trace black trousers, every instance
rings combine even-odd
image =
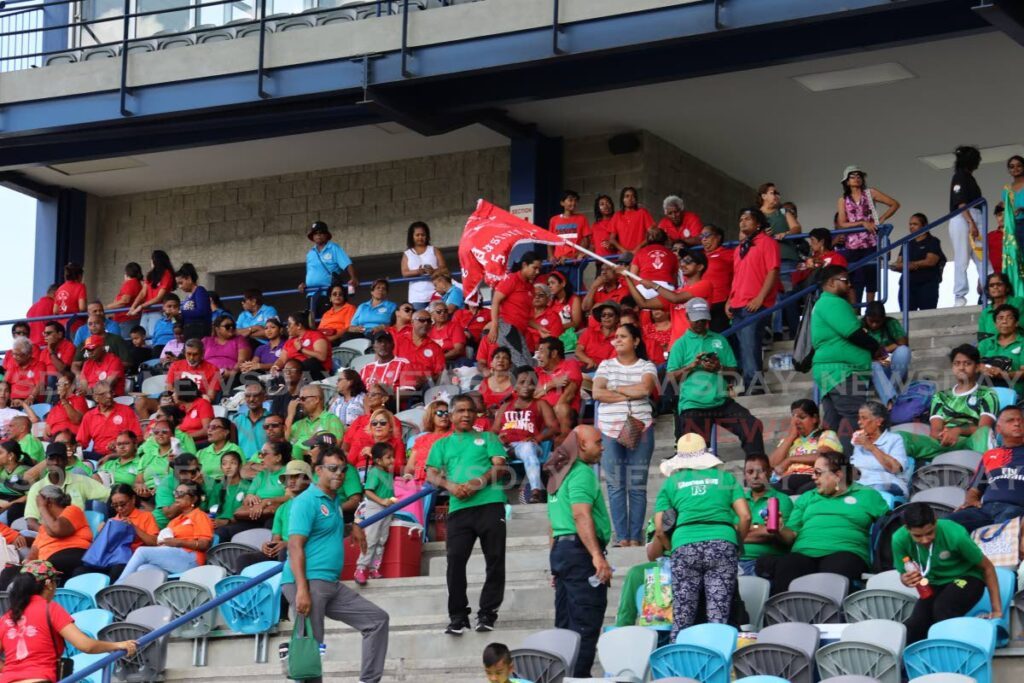
[[[792,580],[814,573],[823,572],[839,574],[848,578],[852,582],[861,580],[861,575],[870,569],[867,564],[859,555],[848,552],[838,552],[824,557],[812,557],[797,553],[791,553],[779,556],[766,556],[758,559],[756,565],[756,573],[760,576],[767,578],[771,581],[771,595],[787,591]]]
[[[986,588],[985,584],[981,579],[970,577],[956,580],[942,586],[933,586],[934,593],[931,598],[918,600],[910,616],[905,623],[907,630],[907,645],[925,639],[929,628],[935,623],[946,619],[964,616],[982,597]]]
[[[936,281],[918,284],[912,284],[908,297],[909,311],[921,310],[933,310],[937,308],[940,282]],[[902,311],[903,299],[903,290],[901,284],[899,295],[899,304]]]
[[[551,549],[549,556],[551,572],[555,580],[555,628],[573,630],[581,635],[580,647],[572,677],[589,678],[595,657],[597,641],[600,635],[607,606],[608,584],[602,584],[595,588],[589,584],[588,579],[595,574],[590,554],[581,541],[575,537],[560,537],[566,540],[556,540]]]
[[[506,527],[504,505],[500,503],[492,503],[459,510],[448,516],[446,538],[448,605],[449,616],[453,620],[467,618],[470,613],[467,590],[466,566],[478,538],[486,564],[485,581],[481,592],[478,614],[496,616],[503,599],[505,580]]]
[[[75,570],[82,564],[82,558],[86,552],[86,549],[72,548],[56,552],[47,559],[61,574],[58,580],[59,585],[63,585],[65,579],[71,576]],[[5,590],[21,570],[21,566],[7,566],[0,574],[0,590]]]
[[[874,397],[870,374],[859,377],[852,374],[821,398],[823,424],[836,431],[847,457],[852,456],[852,434],[857,428],[859,410],[867,400]]]
[[[127,565],[125,564],[116,564],[105,567],[100,567],[87,564],[81,564],[72,572],[72,576],[77,576],[90,573],[95,573],[104,574],[110,577],[111,583],[115,583],[119,579]]]
[[[711,304],[710,309],[711,319],[708,327],[714,332],[721,334],[730,326],[730,320],[726,312],[726,302],[718,302],[720,303]]]
[[[723,404],[714,408],[704,409],[690,409],[681,411],[676,417],[676,439],[687,433],[696,433],[701,435],[710,446],[711,426],[716,425],[738,436],[745,455],[764,453],[763,432],[763,424],[744,407],[729,397]]]

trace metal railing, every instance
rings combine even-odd
[[[21,70],[41,66],[41,59],[32,55],[41,51],[43,18],[42,5],[36,7],[28,8],[0,16],[0,37],[5,38],[10,33],[11,39],[0,39],[0,59],[4,59],[1,70],[6,71]]]
[[[283,571],[284,563],[272,568],[231,590],[213,599],[139,638],[136,642],[140,649],[146,645],[161,638],[169,637],[174,630],[191,622],[203,614],[217,608],[224,603],[262,583]],[[110,654],[63,679],[58,683],[72,683],[86,679],[91,675],[102,670],[103,683],[110,683],[112,666],[127,653],[122,650]],[[425,483],[422,489],[384,509],[357,523],[361,527],[366,527],[423,498],[436,490],[431,484]]]

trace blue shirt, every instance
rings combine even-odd
[[[264,304],[254,314],[244,309],[237,318],[236,324],[239,329],[244,329],[256,326],[262,328],[268,319],[278,317],[278,312],[274,307]],[[267,339],[250,336],[250,339],[260,344],[267,344]]]
[[[254,423],[249,418],[248,412],[241,412],[230,418],[237,428],[237,442],[243,453],[245,462],[253,461],[266,441],[266,436],[263,425],[267,413],[266,412]]]
[[[76,330],[73,339],[73,344],[77,347],[82,345],[89,335],[88,325],[83,325]],[[105,318],[105,332],[120,335],[121,332],[119,324],[108,318]]]
[[[307,287],[329,287],[332,279],[332,274],[346,270],[352,263],[351,259],[339,245],[333,242],[327,242],[321,251],[314,245],[308,252],[306,258],[306,276],[305,283]]]
[[[174,323],[173,319],[161,316],[156,323],[153,329],[152,338],[152,344],[155,346],[162,346],[174,339],[173,330]]]
[[[902,467],[901,473],[895,474],[891,473],[884,469],[876,457],[868,450],[860,446],[854,446],[851,462],[860,472],[858,483],[864,486],[881,490],[887,489],[891,485],[895,485],[902,490],[903,495],[908,494],[908,484],[910,472],[908,470],[909,461],[902,437],[897,433],[888,430],[882,433],[874,442],[878,449],[898,461]]]
[[[344,521],[341,509],[342,497],[331,498],[316,485],[311,485],[308,489],[293,500],[289,515],[288,536],[299,535],[306,537],[305,549],[306,571],[307,580],[320,580],[334,583],[338,582],[344,563]],[[290,560],[284,565],[282,584],[295,583]]]
[[[442,298],[443,302],[448,305],[453,305],[457,308],[464,308],[464,293],[461,287],[453,283],[451,287]]]
[[[183,320],[185,324],[201,322],[205,323],[211,320],[211,310],[209,297],[205,288],[201,286],[196,286],[194,290],[188,294],[186,298],[181,301],[181,312]]]
[[[363,326],[367,332],[378,326],[390,324],[392,317],[398,305],[390,301],[385,301],[375,306],[370,301],[366,301],[358,306],[351,322],[351,326]]]

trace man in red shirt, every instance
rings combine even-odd
[[[774,305],[780,286],[779,276],[781,261],[779,242],[770,236],[768,219],[759,209],[747,208],[740,212],[739,224],[741,244],[735,250],[733,263],[734,275],[727,310],[733,326],[739,326],[748,318]],[[765,318],[739,329],[736,334],[740,363],[746,395],[765,393],[763,386],[753,386],[760,381],[763,362],[762,346],[763,330],[770,321]]]
[[[123,395],[125,378],[123,365],[117,356],[106,351],[103,337],[96,335],[88,337],[84,344],[88,356],[82,367],[79,377],[79,381],[89,388],[93,387],[99,382],[106,382],[115,396]]]
[[[409,361],[402,357],[396,357],[394,353],[395,344],[391,335],[385,331],[378,331],[373,338],[373,349],[376,357],[374,361],[364,366],[360,371],[360,376],[365,386],[369,387],[375,384],[382,384],[394,393],[394,389],[401,386],[401,381],[409,365]]]
[[[142,431],[137,417],[131,408],[114,402],[110,385],[104,381],[100,381],[92,389],[92,396],[96,403],[95,407],[87,411],[83,417],[76,438],[77,442],[85,449],[91,441],[93,445],[91,449],[94,453],[105,455],[109,453],[118,434],[126,430],[131,431],[141,439]]]
[[[29,324],[21,321],[13,325],[11,330],[12,340],[20,338],[29,339]],[[3,368],[5,373],[9,373],[15,364],[14,356],[10,353],[4,355],[3,362]],[[34,344],[30,344],[32,361],[35,362],[39,361],[40,350],[38,346]]]
[[[44,365],[47,375],[54,378],[66,369],[70,370],[76,350],[74,344],[65,338],[64,327],[58,321],[50,321],[45,324],[43,335],[45,342],[38,360]]]
[[[576,424],[581,404],[580,388],[584,384],[579,362],[565,358],[564,344],[559,338],[547,337],[540,340],[537,352],[538,365],[537,370],[538,382],[535,398],[544,400],[553,407],[559,426],[559,442],[566,437]]]
[[[684,210],[684,201],[680,196],[670,195],[663,200],[663,210],[665,215],[657,225],[665,231],[671,245],[682,244],[688,247],[699,245],[701,239],[700,235],[702,226],[700,217],[694,212]]]
[[[575,353],[577,359],[582,366],[582,372],[594,372],[601,361],[615,357],[616,353],[611,344],[611,340],[618,326],[621,307],[616,301],[606,301],[592,308],[591,315],[600,322],[597,328],[589,327],[579,336]]]
[[[664,286],[668,288],[674,288],[678,279],[679,260],[675,253],[666,246],[668,240],[665,231],[658,227],[653,226],[647,230],[646,243],[635,252],[629,270],[641,278]],[[653,298],[658,295],[655,290],[645,286],[639,291],[644,298]]]
[[[807,240],[811,251],[811,256],[798,264],[797,269],[791,276],[794,289],[798,289],[798,285],[806,284],[805,280],[814,276],[817,271],[830,265],[838,265],[844,267],[848,265],[846,258],[832,249],[832,239],[831,232],[826,228],[816,228],[810,232]]]
[[[641,282],[640,286],[647,287],[657,292],[657,298],[647,299],[640,295],[639,287],[629,278],[624,278],[634,298],[640,308],[665,310],[669,312],[672,322],[671,343],[680,338],[690,328],[685,303],[693,298],[706,298],[712,290],[712,284],[703,278],[707,265],[707,261],[703,253],[699,251],[685,252],[681,264],[681,271],[687,284],[678,289],[667,287],[662,284],[648,281]]]
[[[195,382],[201,393],[212,403],[221,387],[219,368],[204,360],[204,348],[202,342],[197,339],[190,339],[184,343],[184,359],[172,363],[168,371],[166,385],[168,390],[175,391],[175,381],[182,379],[189,379]]]
[[[726,312],[726,304],[731,288],[733,276],[733,249],[723,247],[724,233],[717,225],[707,224],[702,229],[700,234],[701,242],[708,264],[703,279],[712,284],[711,296],[705,297],[710,305],[712,318],[709,328],[720,335],[729,327],[729,318]]]
[[[427,334],[431,340],[435,341],[442,349],[445,360],[451,361],[465,358],[465,352],[467,340],[464,328],[453,321],[447,305],[441,299],[430,303],[428,308],[432,319],[432,323]],[[413,318],[415,322],[415,313]]]
[[[408,361],[408,365],[400,377],[401,386],[419,389],[429,381],[437,381],[445,367],[444,351],[439,345],[427,335],[433,321],[427,309],[414,312],[412,319],[412,333],[407,337],[401,338],[396,346],[398,355]],[[446,304],[439,301],[440,305],[446,308]]]
[[[48,288],[46,294],[34,303],[28,310],[26,314],[26,318],[43,317],[47,317],[53,315],[54,307],[54,295],[57,289],[57,284],[51,284]],[[29,323],[30,329],[29,338],[35,346],[41,346],[44,342],[44,329],[45,321]]]
[[[34,403],[44,390],[46,373],[45,368],[41,363],[33,359],[33,345],[27,336],[14,337],[11,350],[7,355],[13,360],[8,367],[5,377],[5,381],[10,387],[10,398],[12,402],[19,401],[30,405]]]

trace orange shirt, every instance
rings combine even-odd
[[[205,539],[212,542],[213,534],[213,525],[208,514],[198,508],[193,508],[190,512],[181,514],[171,520],[167,528],[173,529],[174,537],[180,540]],[[195,553],[197,565],[204,565],[206,556],[204,552],[185,547],[184,550]]]
[[[77,548],[86,549],[90,547],[93,537],[92,533],[82,509],[70,504],[61,514],[60,518],[66,519],[72,524],[74,531],[70,536],[59,538],[52,537],[48,532],[45,525],[41,524],[33,546],[38,552],[38,559],[45,560],[63,550]]]
[[[332,309],[327,310],[323,315],[318,326],[318,330],[323,331],[328,330],[332,330],[336,333],[343,333],[347,331],[356,312],[356,307],[349,303],[345,303],[340,310],[336,311]]]
[[[127,521],[134,525],[138,529],[148,534],[157,535],[160,530],[154,516],[151,512],[136,508],[133,512],[128,515]],[[130,547],[133,552],[139,547],[143,545],[142,541],[137,535]]]

